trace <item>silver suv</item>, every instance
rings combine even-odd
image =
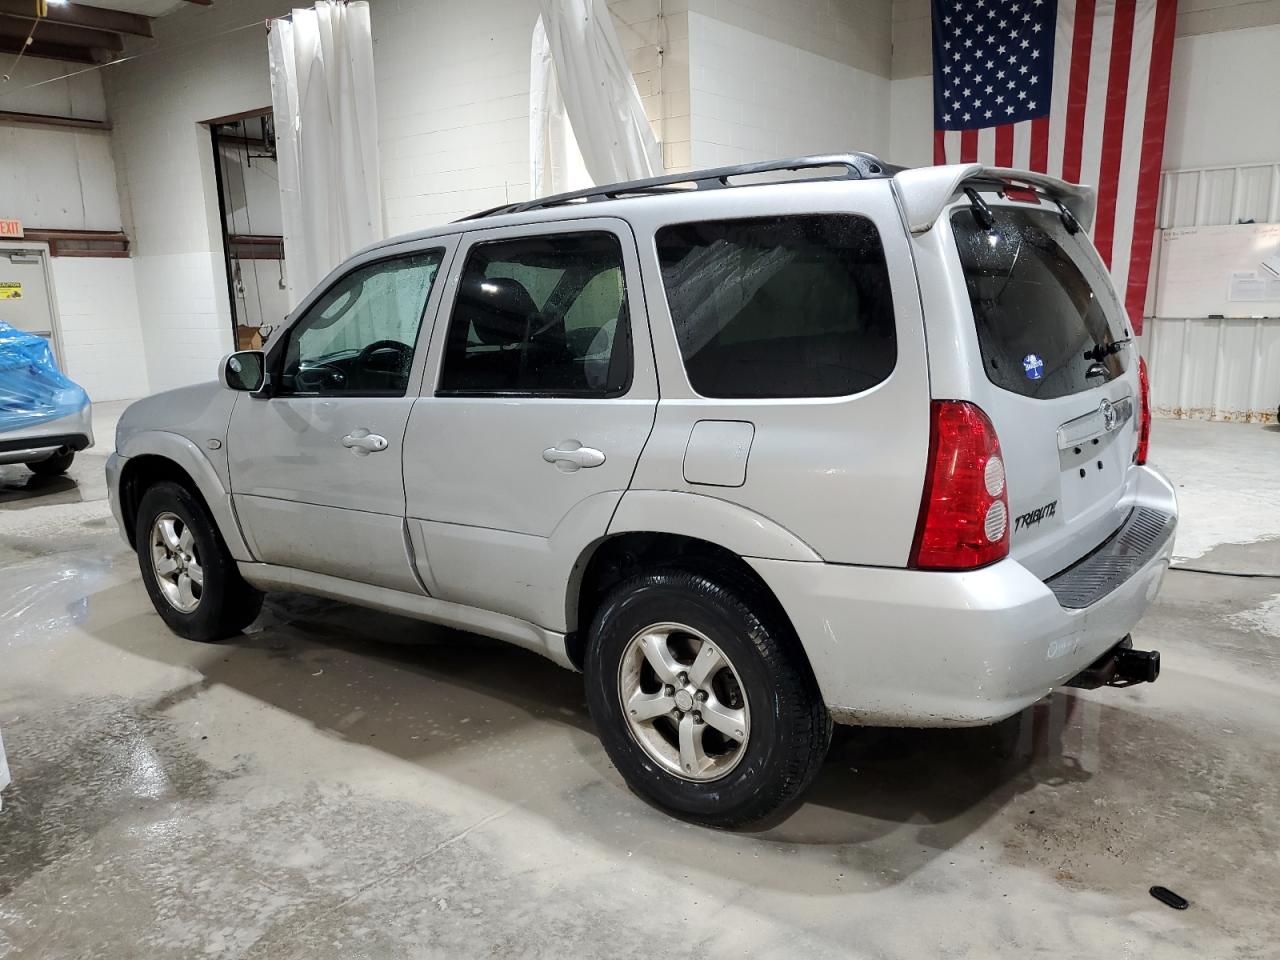
[[[1134,650],[1127,636],[1154,597],[1168,564],[1177,513],[1172,485],[1147,464],[1147,386],[1123,307],[1088,236],[1093,192],[1040,174],[968,165],[898,170],[860,153],[697,172],[515,204],[365,249],[332,273],[260,351],[231,354],[217,382],[173,391],[133,404],[122,418],[107,470],[113,508],[159,615],[183,638],[221,640],[250,624],[269,589],[322,595],[505,639],[585,674],[587,701],[609,755],[633,789],[686,819],[728,827],[759,819],[798,795],[821,766],[834,722],[919,726],[989,725],[1063,685],[1122,685],[1156,678],[1159,654]]]

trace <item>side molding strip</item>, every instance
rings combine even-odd
[[[566,652],[564,635],[516,618],[438,599],[297,569],[269,564],[240,562],[237,567],[244,579],[259,589],[297,592],[329,598],[473,632],[509,642],[542,655],[563,667],[576,671]]]

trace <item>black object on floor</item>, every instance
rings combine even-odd
[[[1151,895],[1165,904],[1175,909],[1181,910],[1186,909],[1189,905],[1189,901],[1165,887],[1161,886],[1152,886],[1149,891]]]

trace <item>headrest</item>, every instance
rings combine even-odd
[[[539,313],[532,297],[520,281],[510,278],[492,278],[476,278],[465,281],[459,293],[459,310],[462,316],[470,322],[478,338],[484,343],[497,344],[523,341],[530,320]]]

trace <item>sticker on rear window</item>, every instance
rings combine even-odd
[[[1028,379],[1034,380],[1038,380],[1042,378],[1044,369],[1044,362],[1042,358],[1035,354],[1028,354],[1023,359],[1023,363],[1024,371]]]

